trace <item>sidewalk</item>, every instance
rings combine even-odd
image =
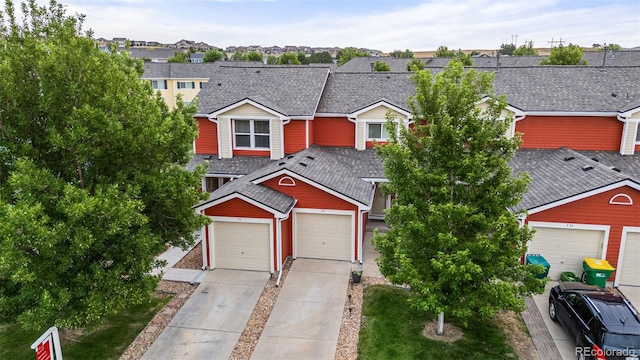
[[[200,242],[198,241],[191,247],[185,250],[178,247],[170,247],[168,250],[156,257],[157,260],[162,260],[166,261],[166,265],[160,268],[153,269],[152,275],[162,274],[162,278],[163,280],[194,283],[201,283],[207,273],[203,270],[186,269],[172,268]]]

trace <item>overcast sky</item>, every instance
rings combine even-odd
[[[201,41],[222,48],[232,45],[255,45],[268,46],[303,45],[315,47],[346,46],[363,47],[385,51],[410,49],[414,51],[435,49],[442,44],[452,49],[496,49],[503,43],[523,44],[527,40],[533,40],[536,47],[548,47],[551,39],[587,46],[597,43],[617,43],[624,47],[640,47],[640,0],[458,0],[454,1],[416,0],[133,0],[61,0],[67,7],[67,14],[81,13],[86,15],[85,29],[92,28],[96,38],[126,37],[130,39],[174,43],[182,39]]]

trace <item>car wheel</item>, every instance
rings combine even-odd
[[[554,321],[557,321],[556,306],[556,305],[555,301],[551,300],[549,302],[549,314],[550,318]]]

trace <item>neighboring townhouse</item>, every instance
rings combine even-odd
[[[198,122],[199,135],[194,144],[195,156],[189,167],[205,164],[208,170],[201,187],[212,195],[195,209],[211,218],[213,223],[202,230],[204,266],[277,272],[287,256],[362,261],[362,245],[367,219],[382,218],[391,201],[380,190],[379,184],[386,181],[380,160],[375,153],[374,142],[384,143],[389,135],[384,125],[388,111],[395,116],[397,127],[410,126],[414,120],[406,100],[416,91],[408,72],[377,73],[332,71],[329,67],[285,66],[232,66],[215,67],[199,94]],[[640,285],[640,251],[640,212],[636,207],[640,200],[640,161],[635,153],[640,147],[640,67],[621,66],[603,69],[594,67],[546,66],[542,67],[501,68],[497,71],[494,85],[497,94],[505,95],[508,106],[503,115],[516,119],[508,134],[522,133],[523,145],[511,164],[515,171],[528,171],[533,178],[529,191],[515,210],[526,210],[529,215],[521,220],[536,230],[528,253],[541,253],[551,264],[551,276],[557,278],[562,270],[580,272],[582,257],[599,257],[607,259],[618,269],[613,278],[616,284]],[[476,71],[495,71],[495,68],[477,68]],[[442,68],[430,68],[435,75]]]
[[[224,62],[202,63],[195,64],[189,63],[151,63],[147,62],[143,64],[144,70],[142,79],[149,81],[154,89],[160,92],[167,105],[171,108],[175,108],[177,104],[177,99],[180,95],[184,103],[191,103],[199,93],[203,86],[217,70],[221,66],[223,66]],[[255,66],[262,62],[244,62],[234,65],[239,67],[244,66]]]
[[[149,81],[154,89],[160,92],[167,105],[171,108],[176,107],[178,96],[181,96],[183,102],[188,103],[192,102],[202,87],[209,79],[211,73],[214,73],[219,65],[218,63],[204,63],[200,64],[180,63],[147,63],[144,64],[144,73],[142,78]]]

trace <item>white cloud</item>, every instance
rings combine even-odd
[[[512,36],[517,34],[518,44],[532,39],[537,46],[546,46],[551,39],[559,39],[585,46],[595,43],[614,42],[627,47],[640,46],[640,3],[633,1],[606,2],[590,1],[588,6],[582,2],[554,0],[470,0],[448,1],[381,0],[377,1],[284,1],[262,0],[154,1],[146,0],[109,1],[69,0],[68,11],[87,14],[85,26],[94,30],[97,37],[127,37],[132,39],[174,42],[184,38],[222,47],[233,45],[261,45],[358,46],[390,51],[396,49],[428,50],[444,44],[450,48],[498,48],[502,42],[511,42]],[[273,12],[265,14],[250,10],[258,3],[274,8]],[[315,11],[320,4],[326,4],[321,11]]]

